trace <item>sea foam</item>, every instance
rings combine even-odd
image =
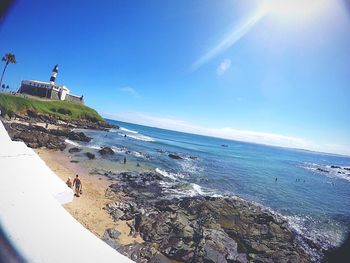
[[[74,146],[79,147],[80,145],[79,144],[68,139],[66,139],[65,142]]]
[[[138,131],[130,130],[126,128],[122,127],[121,126],[119,130],[130,133],[137,134],[138,134]]]
[[[159,168],[156,168],[155,171],[160,174],[173,180],[176,180],[178,178],[184,178],[184,175],[179,173],[174,173],[165,171]]]
[[[127,134],[119,133],[117,134],[124,137],[125,135],[129,138],[130,138],[142,141],[150,142],[154,142],[155,140],[151,137],[139,134],[140,135]]]
[[[331,178],[334,177],[350,181],[350,172],[347,167],[337,166],[326,165],[322,165],[314,163],[309,163],[305,162],[303,168],[314,172],[317,174],[323,175]]]

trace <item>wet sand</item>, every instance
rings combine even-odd
[[[50,169],[60,178],[61,178],[65,183],[69,176],[73,180],[76,174],[79,174],[83,187],[83,194],[79,197],[75,197],[71,203],[64,205],[65,209],[86,228],[100,238],[101,238],[107,228],[112,228],[118,230],[121,234],[119,237],[119,244],[143,243],[143,239],[139,236],[133,237],[129,235],[130,229],[126,221],[119,220],[115,222],[104,208],[110,202],[118,200],[118,195],[110,196],[106,196],[105,191],[112,182],[111,180],[104,176],[90,175],[87,167],[79,163],[72,163],[69,155],[63,152],[44,149],[34,149],[38,155],[42,158]]]

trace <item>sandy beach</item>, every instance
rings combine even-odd
[[[71,159],[63,152],[40,148],[42,149],[35,149],[36,152],[45,162],[56,175],[65,182],[69,177],[74,178],[77,173],[81,179],[83,186],[83,194],[79,197],[74,197],[74,200],[70,203],[64,206],[66,210],[86,228],[100,238],[102,237],[106,229],[111,228],[118,230],[121,234],[119,237],[119,243],[124,245],[143,242],[142,238],[138,235],[135,237],[129,236],[130,229],[126,221],[119,220],[115,222],[103,207],[107,204],[118,199],[117,195],[113,196],[113,201],[110,197],[106,197],[106,190],[111,183],[110,179],[103,176],[90,175],[88,169],[77,163],[70,163]]]

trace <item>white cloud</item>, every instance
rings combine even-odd
[[[140,97],[140,95],[134,88],[127,86],[125,87],[119,88],[119,90],[132,96],[138,98]]]
[[[224,74],[231,66],[231,60],[229,59],[224,59],[219,65],[217,68],[216,72],[219,76]]]
[[[191,65],[190,71],[195,71],[203,65],[221,53],[229,48],[242,38],[246,34],[247,34],[252,27],[266,14],[266,10],[260,8],[257,12],[246,21],[238,26],[239,27],[234,27],[232,31],[227,34],[219,43],[203,55]]]
[[[209,127],[203,127],[191,124],[186,121],[171,117],[160,117],[138,112],[121,112],[123,113],[111,114],[105,113],[104,116],[108,118],[149,126],[185,132],[235,140],[283,147],[305,149],[326,152],[350,155],[349,145],[341,145],[316,143],[297,137],[257,131],[242,130],[229,127],[223,128]]]

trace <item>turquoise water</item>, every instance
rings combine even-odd
[[[93,131],[88,131],[87,135],[94,138],[87,146],[96,149],[102,146],[110,146],[117,154],[113,158],[120,159],[126,156],[128,161],[138,162],[142,166],[146,166],[173,179],[174,184],[182,185],[181,191],[175,190],[169,185],[164,185],[164,191],[176,196],[204,194],[217,195],[236,195],[250,201],[256,202],[275,212],[284,216],[295,230],[305,235],[326,247],[330,245],[339,245],[349,231],[350,219],[350,170],[345,169],[350,167],[350,157],[341,156],[267,146],[196,135],[108,120],[110,123],[119,125],[121,129],[109,132]],[[169,157],[168,153],[175,153],[182,157],[179,161]]]

